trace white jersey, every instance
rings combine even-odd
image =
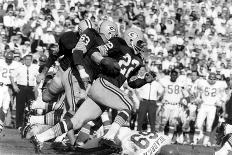
[[[157,153],[161,148],[163,146],[169,144],[171,142],[169,138],[163,134],[159,133],[149,132],[141,132],[128,129],[130,128],[123,127],[121,129],[120,127],[119,133],[117,137],[120,140],[123,151],[122,154],[135,155],[153,155]]]
[[[169,103],[178,104],[183,97],[183,92],[182,90],[184,85],[180,80],[176,80],[176,82],[171,82],[170,79],[164,78],[166,79],[161,79],[160,82],[162,86],[163,86],[165,90],[164,91],[163,100]]]
[[[202,80],[200,83],[199,88],[201,92],[201,96],[203,103],[203,104],[208,105],[214,105],[218,102],[221,97],[221,86],[219,81],[216,81],[216,83],[212,85],[209,84],[207,80]]]
[[[193,97],[197,97],[198,92],[198,88],[200,84],[202,79],[198,79],[194,81],[193,82],[190,78],[189,80],[187,80],[186,86],[188,91],[192,97],[195,96]]]
[[[7,85],[12,83],[10,81],[10,76],[14,74],[14,73],[21,64],[21,63],[14,61],[9,65],[6,63],[4,59],[0,59],[0,82],[2,82]]]

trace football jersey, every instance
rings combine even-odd
[[[121,129],[120,127],[119,133],[116,137],[120,140],[123,151],[122,154],[135,155],[153,155],[157,153],[161,148],[163,146],[169,144],[171,142],[169,138],[163,134],[159,133],[151,132],[141,132],[128,129],[130,128],[123,127]]]
[[[186,86],[191,96],[197,97],[198,89],[200,82],[202,79],[198,79],[194,81],[193,82],[190,78],[190,80],[187,80],[187,86]]]
[[[63,56],[59,61],[60,65],[63,70],[67,70],[68,67],[70,67],[73,61],[72,56],[72,50],[76,45],[79,40],[80,36],[78,32],[69,31],[67,32],[62,33],[58,41],[59,48],[59,52],[54,54],[55,53],[50,53],[49,56],[48,60],[46,64],[47,67],[51,67],[55,62],[56,61],[57,61],[59,57]]]
[[[89,28],[85,30],[81,36],[79,42],[77,43],[81,43],[79,45],[79,49],[82,49],[83,55],[84,53],[83,57],[81,56],[72,58],[74,59],[74,63],[75,65],[80,64],[84,66],[86,72],[89,76],[91,81],[92,81],[97,78],[100,72],[99,66],[93,61],[91,60],[91,56],[93,52],[96,52],[96,50],[92,50],[99,46],[105,43],[104,42],[99,34],[95,29]]]
[[[175,81],[177,82],[172,82],[170,79],[166,78],[162,80],[160,80],[160,81],[165,90],[164,91],[163,100],[169,103],[174,104],[178,104],[183,97],[183,92],[182,90],[184,86],[182,82],[178,80]]]
[[[142,64],[142,59],[140,55],[138,54],[139,55],[134,54],[134,52],[132,48],[128,46],[124,39],[117,37],[112,37],[108,42],[107,44],[100,46],[104,48],[102,48],[98,47],[98,49],[102,55],[104,55],[112,58],[116,60],[118,63],[120,67],[120,73],[118,76],[114,77],[110,76],[102,70],[102,74],[99,76],[102,77],[116,86],[120,88],[124,83],[124,82],[132,76],[135,75],[140,68]]]
[[[216,81],[216,83],[212,85],[209,84],[207,80],[202,80],[199,85],[199,88],[201,92],[201,97],[203,101],[203,104],[210,105],[215,105],[220,98],[221,96],[220,92],[221,86],[219,81]]]
[[[0,82],[2,82],[6,85],[11,84],[10,77],[11,76],[13,76],[15,71],[19,66],[20,68],[21,63],[15,61],[11,61],[13,62],[9,65],[6,63],[4,59],[0,59]]]

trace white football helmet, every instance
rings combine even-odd
[[[142,31],[136,28],[130,28],[126,30],[124,34],[124,40],[126,41],[127,45],[133,48],[136,55],[137,54],[138,54],[142,52],[145,45],[144,39],[144,35],[143,35]]]
[[[80,23],[78,25],[78,29],[80,34],[84,33],[82,32],[84,31],[88,28],[94,28],[94,25],[91,20],[87,19],[80,21]]]
[[[108,40],[112,37],[114,37],[118,36],[118,28],[116,24],[116,23],[106,20],[107,21],[103,21],[100,25],[99,28],[99,32],[100,34],[104,34],[107,40]]]

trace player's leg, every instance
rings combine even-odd
[[[215,152],[215,155],[229,155],[232,151],[232,134],[231,133],[227,135],[226,134],[226,139],[224,143],[223,143],[221,148]]]
[[[79,129],[86,123],[91,120],[93,120],[100,116],[102,112],[102,110],[94,101],[89,98],[87,98],[80,107],[75,114],[71,119],[67,119],[63,121],[61,121],[51,128],[44,132],[40,134],[36,135],[31,138],[32,143],[36,146],[36,150],[38,150],[40,151],[42,147],[41,143],[43,142],[59,136],[62,135],[62,134],[74,129],[75,130]]]
[[[8,90],[8,87],[6,86],[4,86],[1,88],[3,92],[3,97],[2,104],[3,112],[6,114],[9,108],[10,104],[10,98]]]
[[[172,106],[167,104],[168,103],[162,103],[165,104],[161,107],[161,111],[160,114],[161,112],[160,116],[161,114],[161,119],[159,131],[164,133],[165,126],[166,126],[169,119],[170,114],[171,110],[170,106]]]
[[[216,112],[216,107],[214,106],[210,106],[208,109],[208,111],[206,119],[207,119],[206,122],[206,130],[205,137],[203,143],[203,145],[210,145],[210,142],[209,141],[212,129],[212,126],[215,118]]]
[[[67,99],[68,107],[66,108],[68,113],[75,113],[76,109],[76,105],[77,105],[79,100],[86,97],[86,95],[85,94],[82,98],[81,93],[81,92],[85,93],[85,90],[81,90],[80,85],[79,87],[79,82],[73,74],[78,71],[75,69],[71,69],[71,67],[69,67],[63,74],[62,78],[62,82],[64,86],[66,98]],[[72,130],[73,131],[69,131],[67,135],[69,138],[71,146],[72,145],[74,145],[76,139],[74,135],[74,131]]]
[[[44,102],[49,102],[55,100],[58,94],[60,94],[64,89],[62,82],[62,74],[64,73],[62,69],[60,68],[56,74],[50,82],[48,83],[47,84],[46,88],[44,89],[42,94],[42,98]]]
[[[4,89],[1,88],[4,86],[0,86],[0,132],[1,132],[4,126],[5,119],[5,115],[6,115],[4,111],[3,110],[3,102],[4,94],[3,96],[4,92]]]
[[[194,143],[196,144],[199,140],[203,138],[204,134],[203,136],[203,124],[205,120],[207,115],[207,111],[206,111],[208,107],[203,105],[201,105],[201,106],[198,113],[196,123],[196,127],[194,135]]]
[[[107,81],[102,78],[98,78],[92,85],[92,87],[90,89],[88,94],[95,102],[114,109],[118,110],[118,113],[114,121],[111,126],[110,130],[108,132],[104,137],[106,139],[113,140],[115,136],[120,128],[128,119],[129,118],[133,103],[132,102],[129,98],[127,94],[126,94],[119,88]]]
[[[171,105],[172,108],[170,109],[169,114],[169,131],[168,135],[171,140],[172,138],[172,142],[175,143],[177,138],[177,136],[173,133],[178,132],[177,129],[179,128],[177,128],[179,124],[179,115],[180,109],[178,105]]]

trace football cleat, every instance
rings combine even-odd
[[[43,152],[41,151],[43,146],[43,143],[38,140],[36,136],[32,136],[30,139],[30,141],[34,146],[36,155],[37,154],[39,154]]]
[[[26,138],[27,133],[31,130],[31,126],[32,125],[28,124],[27,125],[21,128],[20,131],[21,137],[22,139]]]
[[[109,149],[112,150],[112,153],[118,153],[122,152],[122,147],[121,146],[116,144],[114,141],[102,138],[99,142],[100,147],[101,146]]]

